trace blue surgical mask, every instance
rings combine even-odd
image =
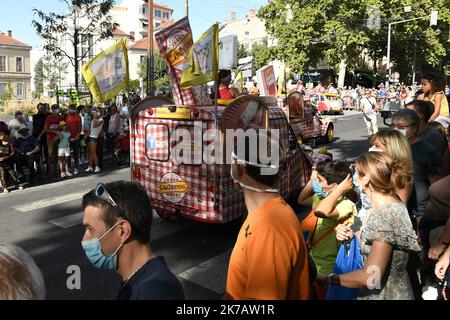
[[[355,172],[353,175],[353,183],[356,188],[360,194],[361,193],[364,191],[362,191],[362,187],[360,185],[356,183],[356,181],[358,178],[358,174]]]
[[[100,242],[101,239],[118,225],[117,223],[107,231],[99,238],[94,238],[87,240],[81,242],[83,249],[87,257],[93,266],[98,269],[115,270],[117,269],[117,253],[122,246],[123,242],[115,252],[110,255],[106,256],[102,253]]]
[[[316,194],[321,198],[325,198],[328,194],[328,192],[324,192],[323,190],[323,186],[318,182],[316,180],[312,180],[312,188],[315,194]]]

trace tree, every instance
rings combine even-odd
[[[0,94],[0,101],[7,101],[11,100],[14,96],[14,91],[12,86],[10,82],[9,84],[8,82],[6,90],[3,94]]]
[[[153,73],[154,85],[157,91],[161,91],[162,87],[169,86],[170,88],[170,84],[167,73],[166,64],[162,57],[160,56],[159,51],[155,50],[153,52],[153,63],[154,67]],[[147,59],[143,59],[138,65],[138,76],[140,80],[144,82],[144,91],[148,90],[147,89]],[[164,78],[164,81],[158,81],[158,80]]]
[[[67,72],[67,68],[69,63],[64,61],[63,57],[55,57],[52,55],[46,55],[44,61],[43,66],[43,70],[44,76],[48,83],[47,85],[49,90],[56,90],[56,87],[59,86],[60,82],[63,78],[63,74]]]
[[[239,59],[247,57],[249,54],[245,48],[244,44],[240,43],[239,42],[237,56],[238,61]]]
[[[38,98],[43,94],[44,90],[44,67],[43,58],[40,58],[36,64],[34,70],[35,75],[34,80],[35,92],[34,90],[33,97]]]
[[[69,13],[66,15],[61,15],[54,13],[45,13],[41,10],[34,8],[33,12],[41,21],[33,20],[32,23],[37,33],[44,41],[44,49],[53,54],[54,58],[59,58],[63,57],[67,58],[75,69],[75,88],[79,90],[79,72],[80,64],[87,56],[96,43],[112,36],[112,31],[118,27],[118,24],[112,21],[112,17],[108,13],[115,3],[115,0],[59,0],[66,4]],[[60,44],[64,40],[69,42],[73,50],[73,54],[65,51],[65,47]],[[87,42],[86,50],[79,51],[79,43]]]
[[[267,38],[264,38],[261,42],[257,42],[253,43],[250,55],[254,57],[254,67],[256,70],[266,65],[271,61],[275,59],[276,55],[276,48],[273,47],[269,48]]]
[[[351,70],[360,66],[360,56],[369,55],[374,61],[373,69],[377,69],[376,61],[386,55],[388,23],[394,21],[423,16],[429,16],[432,10],[439,10],[438,29],[434,29],[429,26],[429,18],[420,19],[403,24],[398,24],[393,28],[391,58],[400,70],[410,69],[415,49],[417,54],[416,61],[424,61],[431,66],[438,66],[450,49],[443,34],[442,30],[448,30],[450,18],[450,9],[444,4],[449,0],[426,0],[415,2],[408,0],[348,0],[344,1],[322,0],[271,0],[268,4],[262,7],[258,13],[259,17],[264,20],[267,32],[275,37],[278,43],[278,48],[275,52],[278,59],[285,60],[294,72],[301,73],[308,67],[317,66],[324,58],[333,70],[337,70],[343,60]],[[372,6],[379,7],[381,28],[368,28],[369,11]],[[401,10],[409,4],[412,8],[411,13],[406,13]]]

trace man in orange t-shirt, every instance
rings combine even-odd
[[[235,183],[239,184],[243,191],[246,204],[249,214],[240,231],[230,259],[226,289],[226,298],[236,300],[250,299],[271,300],[275,299],[292,300],[304,300],[310,298],[310,286],[307,249],[303,238],[299,221],[292,209],[279,195],[279,190],[275,188],[279,182],[280,168],[283,161],[279,161],[280,165],[255,163],[249,161],[248,142],[250,138],[247,142],[245,155],[238,155],[232,154],[233,163],[231,169],[231,174]],[[284,159],[284,150],[275,144],[276,148],[281,153],[279,159]],[[258,139],[271,139],[258,132]],[[266,174],[263,169],[272,169],[272,175]],[[269,140],[268,145],[275,149]]]

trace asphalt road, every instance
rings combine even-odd
[[[0,242],[13,243],[22,247],[31,254],[44,274],[48,299],[114,299],[120,286],[120,278],[113,272],[94,269],[85,257],[80,244],[84,230],[81,224],[82,219],[81,196],[100,181],[130,180],[130,170],[126,167],[117,168],[111,164],[100,175],[82,175],[23,190],[0,195]],[[155,217],[152,229],[152,246],[156,254],[164,256],[169,266],[181,281],[188,299],[220,299],[224,294],[228,261],[241,223],[240,218],[224,225],[214,225],[184,220],[174,223]],[[335,141],[325,147],[334,154],[334,158],[351,160],[368,149],[367,133],[361,113],[350,113],[343,116],[331,117],[336,124]],[[79,266],[81,273],[81,289],[68,289],[67,282],[72,273],[66,273],[71,266]]]

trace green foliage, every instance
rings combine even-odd
[[[237,58],[238,60],[242,58],[244,58],[248,56],[249,56],[249,54],[245,48],[244,44],[240,43],[239,43],[238,47]]]
[[[167,93],[171,91],[171,88],[170,81],[167,75],[163,77],[155,80],[154,85],[157,91]]]
[[[64,77],[63,78],[63,74],[67,72],[67,68],[69,63],[64,61],[62,57],[57,58],[52,55],[46,55],[43,61],[43,74],[44,78],[48,81],[48,90],[56,90],[56,88]]]
[[[60,0],[67,5],[67,10],[68,14],[63,15],[55,13],[46,13],[41,10],[34,8],[33,13],[38,19],[31,22],[36,31],[37,35],[43,39],[44,43],[43,48],[57,59],[65,58],[75,67],[75,85],[79,82],[78,66],[80,62],[84,60],[94,46],[99,41],[112,37],[112,33],[119,25],[112,21],[112,17],[108,14],[115,3],[115,0]],[[92,38],[93,40],[83,54],[75,53],[82,38]],[[65,51],[65,47],[61,45],[62,38],[73,45],[69,52]]]
[[[34,80],[35,91],[33,93],[33,98],[38,98],[43,94],[44,90],[44,75],[43,58],[40,58],[36,64],[34,70],[35,75]]]
[[[269,48],[267,38],[266,38],[261,42],[259,42],[253,43],[250,55],[254,57],[254,66],[256,70],[268,64],[268,63],[276,58],[276,53],[275,48]]]
[[[403,20],[419,17],[425,18],[392,26],[391,52],[391,59],[395,64],[395,70],[401,70],[406,77],[412,65],[415,49],[417,61],[424,61],[431,67],[442,69],[445,65],[449,65],[450,41],[449,36],[450,8],[447,0],[424,0],[420,1],[404,0],[349,0],[343,1],[321,0],[273,0],[259,10],[258,15],[265,23],[268,33],[277,39],[278,49],[272,49],[278,59],[285,60],[294,72],[304,72],[307,68],[316,66],[324,59],[337,72],[340,61],[345,60],[349,69],[364,67],[361,57],[367,55],[375,62],[387,54],[387,45],[388,23]],[[381,25],[379,29],[368,28],[369,9],[372,5],[379,8]],[[431,10],[438,10],[439,16],[437,27],[429,27]],[[405,13],[402,9],[406,6],[412,6],[411,12]],[[371,69],[376,69],[377,65],[371,65]]]
[[[167,81],[169,88],[170,86],[169,80],[168,78],[166,69],[166,65],[164,61],[157,50],[153,50],[153,72],[154,86],[158,91],[164,86]],[[138,72],[137,72],[139,79],[144,82],[144,90],[147,91],[147,59],[143,59],[142,62],[138,63]]]
[[[135,92],[140,90],[140,80],[138,79],[134,80],[130,80],[129,82],[129,86],[128,87],[129,91],[135,91]]]
[[[13,99],[14,95],[14,91],[12,86],[11,83],[8,83],[6,92],[0,95],[0,101],[4,101],[5,102]]]

